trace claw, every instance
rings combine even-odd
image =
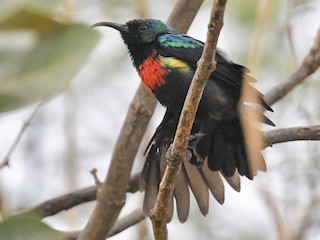
[[[201,133],[203,132],[199,132],[195,134],[190,136],[189,140],[188,149],[189,150],[191,154],[190,163],[197,166],[197,167],[201,167],[204,161],[207,154],[202,154],[197,150],[199,150],[199,146],[207,134]]]
[[[173,164],[176,160],[176,159],[173,155],[172,157],[172,152],[173,144],[169,144],[171,145],[168,147],[165,157],[166,156],[168,166],[172,168],[173,168]],[[193,155],[192,150],[191,152],[189,148],[186,149],[188,150],[186,150],[184,155],[182,157],[184,162],[185,161],[191,161],[191,159]]]
[[[192,164],[198,166],[196,167],[201,167],[207,155],[207,152],[203,153],[200,151],[199,153],[199,146],[203,144],[203,143],[207,140],[203,138],[208,135],[201,132],[192,135],[190,135],[187,149],[183,157],[183,161],[188,161]],[[171,143],[167,150],[166,154],[167,164],[171,167],[173,167],[173,162],[177,160],[172,156],[172,152],[173,144]]]

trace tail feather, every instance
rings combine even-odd
[[[190,200],[190,196],[187,176],[184,168],[181,168],[181,171],[179,175],[178,173],[176,184],[174,191],[174,195],[176,200],[176,205],[178,217],[181,223],[183,223],[187,220],[189,212]]]
[[[200,210],[203,215],[206,216],[208,212],[209,208],[209,194],[207,185],[201,174],[197,168],[196,168],[188,162],[184,162],[183,166],[186,171],[187,175],[189,179],[190,188],[194,195],[198,204]]]
[[[145,195],[143,205],[143,210],[146,215],[149,215],[151,210],[154,206],[154,204],[156,201],[158,193],[158,188],[160,181],[160,177],[159,164],[157,160],[155,159],[147,159],[147,161],[144,167],[145,170],[143,175],[141,175],[144,179],[145,191]]]
[[[234,175],[234,173],[236,169],[236,152],[234,148],[233,149],[233,144],[230,144],[230,143],[225,146],[225,156],[222,170],[225,174],[226,176],[230,176]]]
[[[212,171],[208,168],[207,159],[206,159],[204,163],[201,167],[201,171],[209,189],[212,194],[217,201],[221,204],[225,203],[224,202],[224,185],[220,175],[219,172],[213,171]]]
[[[232,176],[229,177],[225,176],[222,172],[222,174],[228,183],[235,191],[240,192],[241,188],[240,176],[239,176],[238,172],[234,172],[236,173]]]
[[[271,112],[273,112],[273,110],[267,103],[263,98],[264,97],[260,97],[260,102],[261,106],[265,108],[267,110]]]
[[[237,158],[238,158],[237,163],[237,167],[238,171],[241,176],[246,175],[247,177],[250,173],[248,171],[248,167],[246,153],[245,149],[243,144],[238,144],[237,146],[236,144]]]
[[[274,122],[269,119],[269,118],[264,115],[261,117],[263,117],[262,121],[266,124],[272,126],[276,126]]]
[[[241,176],[245,175],[250,179],[252,179],[252,174],[248,164],[244,141],[242,131],[239,120],[237,119],[228,122],[224,121],[221,123],[216,123],[214,127],[211,131],[211,146],[208,152],[208,164],[209,168],[213,171],[222,171],[225,176],[229,177],[234,175],[236,168]],[[198,148],[200,149],[203,147],[199,145]]]

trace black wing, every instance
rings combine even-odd
[[[204,47],[204,43],[185,35],[173,34],[166,34],[159,37],[158,40],[159,46],[158,53],[163,56],[168,57],[175,57],[188,63],[192,68],[196,69],[197,63],[201,56]],[[212,75],[211,79],[218,79],[238,88],[241,88],[243,76],[243,73],[249,72],[246,68],[240,65],[234,63],[228,60],[218,48],[216,54],[215,59],[217,63],[216,70]]]
[[[194,69],[196,69],[198,60],[200,59],[203,49],[204,43],[186,35],[174,34],[165,34],[158,37],[158,54],[167,57],[174,57],[178,59],[182,60],[186,62]],[[256,80],[247,74],[250,72],[247,68],[238,64],[234,63],[225,57],[221,50],[217,49],[215,57],[216,63],[216,69],[210,76],[209,80],[215,81],[219,80],[223,83],[227,84],[227,86],[232,86],[236,88],[235,90],[240,93],[243,83],[244,77],[250,82],[256,82]],[[256,91],[260,99],[260,103],[266,110],[272,111],[271,107],[265,102],[261,93],[256,90],[252,88],[253,91]],[[270,120],[265,122],[270,123]]]

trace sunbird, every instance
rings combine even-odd
[[[239,174],[252,180],[257,170],[265,171],[266,167],[263,159],[260,169],[251,170],[244,139],[244,134],[240,119],[239,104],[245,104],[240,100],[242,88],[246,79],[250,82],[255,82],[254,78],[250,77],[248,69],[229,60],[219,48],[215,53],[216,68],[207,81],[197,112],[189,141],[187,158],[184,162],[176,184],[174,194],[177,206],[179,220],[184,223],[187,219],[189,210],[189,186],[194,194],[202,214],[206,215],[208,211],[208,188],[221,205],[224,201],[224,187],[221,179],[221,175],[226,178],[232,187],[239,191]],[[156,198],[160,181],[166,165],[166,153],[173,141],[181,111],[192,79],[204,47],[204,43],[189,36],[179,33],[159,20],[153,19],[135,19],[123,24],[108,22],[100,22],[92,26],[103,26],[110,27],[119,31],[124,42],[127,46],[134,66],[143,83],[166,109],[165,115],[150,141],[146,151],[146,160],[142,172],[141,183],[145,189],[144,210],[146,214],[153,208]],[[271,107],[266,103],[261,93],[251,86],[251,90],[258,94],[258,99],[256,103],[268,111],[272,111]],[[168,221],[170,221],[173,213],[173,204],[171,200],[171,206],[168,215]],[[270,125],[275,125],[264,115],[262,121]]]

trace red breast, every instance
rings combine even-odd
[[[164,76],[168,74],[169,70],[165,68],[164,68],[159,59],[152,56],[143,61],[137,69],[137,71],[143,83],[151,90],[152,90],[159,87],[165,83],[165,81]]]

